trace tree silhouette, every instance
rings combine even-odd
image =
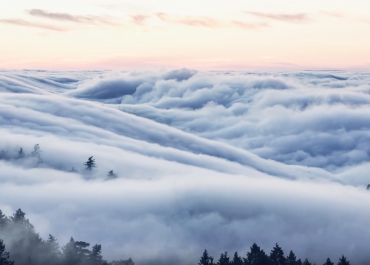
[[[77,173],[78,172],[73,166],[71,170],[68,171],[72,173]]]
[[[87,161],[83,164],[87,167],[85,169],[90,172],[96,167],[95,159],[94,159],[92,155],[91,157],[89,157]]]
[[[61,256],[60,247],[55,237],[49,234],[48,240],[46,242],[46,253],[47,257],[44,258],[48,261],[48,263],[56,262],[55,261],[60,259]]]
[[[31,153],[32,156],[38,158],[37,164],[39,164],[43,163],[42,158],[41,160],[41,155],[42,151],[41,151],[39,143],[38,145],[37,143],[34,147],[32,152]]]
[[[243,258],[245,265],[265,265],[269,263],[269,261],[268,257],[262,249],[255,243],[251,246],[250,250],[251,251],[247,253],[247,259]]]
[[[117,177],[117,176],[113,171],[112,169],[111,171],[109,171],[107,176],[109,180],[110,179],[116,179]]]
[[[308,260],[307,258],[306,258],[303,263],[303,265],[312,265]]]
[[[23,153],[23,148],[20,148],[19,152],[18,150],[18,158],[24,158],[25,156],[24,151]]]
[[[286,259],[288,262],[289,260],[289,265],[297,265],[296,255],[292,252],[294,251],[290,251],[290,252],[287,258]]]
[[[233,259],[230,264],[233,265],[244,265],[243,261],[241,257],[239,257],[238,252],[235,252],[233,258]]]
[[[89,255],[89,263],[93,265],[102,265],[104,261],[102,256],[101,253],[101,245],[97,245],[97,244],[93,246],[92,251]]]
[[[204,250],[204,251],[199,263],[197,264],[200,265],[210,265],[211,263],[211,258],[214,259],[212,257],[210,257],[207,250]],[[213,262],[212,260],[212,264]]]
[[[367,185],[367,190],[370,190],[370,184]]]
[[[0,211],[0,231],[3,230],[4,230],[8,227],[9,221],[9,219],[3,214],[1,210]]]
[[[350,264],[349,260],[348,262],[345,256],[344,258],[343,254],[341,258],[340,258],[338,263],[336,264],[339,265],[350,265]]]
[[[333,261],[332,263],[330,259],[331,258],[327,258],[326,262],[322,265],[334,265]]]
[[[78,260],[79,261],[77,253],[78,253],[76,245],[74,240],[72,236],[70,240],[62,249],[63,260],[63,264],[69,265],[70,264],[78,264]]]
[[[14,263],[14,262],[9,260],[9,252],[4,251],[6,250],[5,245],[3,242],[4,241],[0,239],[0,265],[13,265]]]
[[[228,256],[227,252],[223,253],[221,253],[219,260],[217,263],[217,265],[228,265],[230,264],[230,260]]]
[[[274,248],[272,250],[269,257],[271,265],[284,265],[285,260],[284,253],[281,247],[276,243]]]

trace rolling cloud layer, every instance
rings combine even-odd
[[[257,242],[268,252],[277,241],[287,251],[293,249],[299,257],[307,257],[318,264],[328,257],[335,259],[344,254],[355,264],[365,264],[370,257],[367,248],[370,240],[369,215],[370,193],[364,188],[370,181],[368,177],[370,148],[369,141],[370,75],[366,73],[354,73],[335,71],[289,73],[215,72],[202,72],[186,69],[157,72],[93,72],[0,71],[0,150],[8,151],[0,161],[0,208],[8,215],[21,206],[43,237],[51,233],[64,244],[72,234],[76,239],[102,244],[105,257],[132,258],[139,264],[195,264],[205,247],[216,257],[222,251],[238,251],[244,256],[252,242]],[[17,159],[17,151],[22,147],[27,155],[31,152],[34,144],[41,144],[43,164],[31,157]],[[83,171],[83,164],[91,154],[97,160],[97,168],[93,175]],[[120,177],[115,180],[105,181],[108,170],[113,170]],[[73,166],[78,173],[68,172]]]

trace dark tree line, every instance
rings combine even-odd
[[[207,250],[204,250],[203,254],[198,264],[199,265],[315,265],[310,262],[307,258],[302,262],[302,260],[297,258],[293,251],[290,251],[288,256],[285,256],[282,248],[277,244],[275,246],[271,251],[268,256],[258,245],[254,243],[250,248],[250,251],[246,255],[246,257],[240,257],[236,251],[233,258],[229,257],[227,252],[221,253],[220,258],[215,262],[213,257],[209,255]],[[342,256],[337,263],[337,265],[350,265],[350,263],[346,257]],[[323,265],[335,265],[328,257],[326,261]]]
[[[0,265],[135,265],[131,258],[127,260],[113,261],[108,263],[102,256],[102,245],[96,244],[90,247],[90,243],[82,241],[77,241],[72,238],[65,246],[60,247],[58,241],[54,236],[50,235],[47,240],[43,240],[36,231],[34,227],[25,216],[25,213],[18,209],[12,216],[8,217],[3,214],[0,209]]]

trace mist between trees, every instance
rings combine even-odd
[[[43,240],[35,230],[34,226],[26,219],[25,214],[20,208],[11,217],[6,217],[0,209],[0,265],[135,265],[132,259],[107,262],[102,255],[102,247],[99,243],[92,246],[88,243],[83,241],[78,241],[71,237],[70,241],[65,245],[60,247],[58,241],[54,236],[50,235],[47,240]]]
[[[54,236],[50,235],[46,241],[42,239],[36,231],[34,227],[25,216],[20,208],[12,216],[6,217],[0,209],[0,265],[102,265],[135,265],[132,259],[108,262],[102,257],[102,246],[98,244],[93,245],[90,250],[90,243],[74,240],[72,236],[70,240],[66,245],[60,247],[58,241]],[[285,256],[282,248],[277,243],[268,256],[257,244],[253,244],[245,257],[240,257],[236,251],[231,259],[227,252],[221,253],[217,262],[205,249],[197,265],[316,265],[309,262],[307,258],[303,260],[297,258],[293,251],[289,251],[289,255]],[[336,265],[350,265],[350,262],[342,255]],[[328,257],[323,265],[335,265]]]
[[[44,163],[42,159],[42,154],[43,152],[39,144],[35,144],[32,151],[27,155],[22,147],[16,152],[11,152],[4,150],[0,151],[0,160],[4,160],[18,164],[22,164],[26,165],[30,167],[39,167],[44,166],[48,167]],[[97,166],[97,165],[93,156],[90,156],[86,162],[80,164],[84,166],[84,169],[80,170],[81,172],[73,166],[68,171],[72,173],[80,173],[88,178],[92,175],[94,170]],[[115,179],[118,177],[111,169],[106,176],[106,180],[110,180]]]

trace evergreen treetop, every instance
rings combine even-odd
[[[331,258],[327,258],[326,262],[322,265],[334,265],[333,261],[332,263],[330,259]]]
[[[14,261],[10,261],[9,258],[9,252],[6,252],[5,244],[4,243],[2,239],[0,239],[0,265],[13,265],[14,263]]]
[[[284,252],[280,246],[276,243],[274,248],[272,250],[269,257],[271,265],[284,265],[285,260],[284,253]]]
[[[92,171],[96,166],[95,160],[92,155],[91,157],[89,157],[87,161],[83,164],[87,167],[85,169],[88,171]]]

